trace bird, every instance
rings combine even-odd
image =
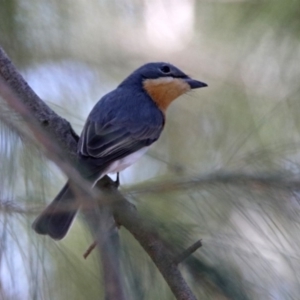
[[[80,171],[81,176],[90,183],[92,188],[104,175],[111,173],[118,173],[136,162],[160,136],[165,125],[167,108],[178,97],[193,89],[207,87],[206,83],[193,79],[178,68],[167,62],[151,62],[138,68],[119,84],[117,88],[102,97],[95,105],[91,111],[84,126],[78,142],[77,153],[78,165],[84,166]],[[55,240],[60,240],[65,237],[80,206],[70,186],[69,180],[55,198],[35,220],[32,225],[35,232],[39,234],[48,235]],[[62,210],[67,204],[70,210]]]

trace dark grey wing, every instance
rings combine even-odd
[[[123,158],[141,149],[150,145],[158,139],[164,126],[164,116],[159,110],[153,101],[142,92],[125,90],[118,88],[106,95],[97,103],[91,112],[85,125],[78,144],[78,152],[80,160],[84,160],[86,165],[88,166],[86,175],[100,173],[113,162]]]
[[[113,161],[124,157],[142,148],[150,145],[158,139],[163,128],[163,123],[157,124],[133,124],[135,123],[128,124],[115,120],[102,126],[97,122],[88,120],[82,133],[81,138],[79,151],[81,155],[92,158]]]

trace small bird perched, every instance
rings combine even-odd
[[[159,62],[146,64],[139,68],[126,78],[116,89],[102,97],[89,114],[78,143],[78,159],[79,165],[85,165],[80,174],[94,186],[97,181],[106,174],[120,172],[132,164],[146,152],[150,145],[158,139],[164,127],[166,110],[173,100],[192,89],[206,87],[207,84],[193,79],[171,64]],[[67,181],[63,188],[52,202],[37,218],[33,224],[33,229],[40,234],[47,234],[54,239],[62,239],[66,234],[80,206]],[[62,210],[66,205],[70,205],[71,209],[67,211]]]

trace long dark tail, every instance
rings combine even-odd
[[[67,233],[70,227],[78,209],[79,209],[79,203],[77,202],[75,197],[67,182],[65,185],[56,197],[50,204],[36,219],[32,225],[32,228],[39,234],[48,235],[54,239],[59,240],[63,238]]]
[[[76,197],[70,187],[69,180],[56,197],[40,215],[36,218],[31,227],[39,234],[48,235],[52,238],[58,240],[62,239],[67,233],[78,210],[80,206],[80,202],[76,200]],[[102,172],[106,169],[109,164],[97,159],[98,160],[93,159],[78,157],[78,169],[83,178],[92,184],[99,179]]]

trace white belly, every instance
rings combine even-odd
[[[105,171],[103,175],[110,173],[116,173],[121,171],[125,169],[134,163],[147,151],[149,147],[145,147],[123,158],[112,163]]]
[[[93,186],[94,187],[98,180],[99,180],[105,175],[109,173],[116,173],[121,171],[125,169],[134,163],[148,150],[149,146],[141,149],[121,159],[114,162],[110,165],[109,166],[94,183]]]

